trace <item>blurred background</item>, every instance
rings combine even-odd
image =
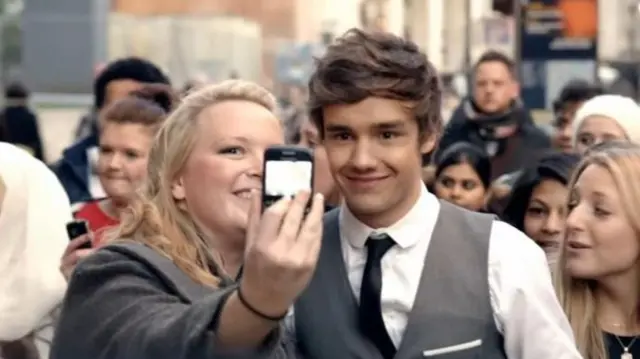
[[[443,111],[445,118],[467,92],[468,70],[480,54],[488,49],[500,50],[515,59],[519,67],[523,99],[538,122],[548,121],[552,101],[566,81],[576,77],[599,82],[616,92],[638,98],[640,79],[640,0],[298,0],[2,0],[0,5],[0,78],[3,84],[16,80],[24,83],[32,93],[30,100],[37,112],[49,160],[57,158],[63,148],[71,142],[77,121],[90,105],[94,75],[110,60],[132,55],[148,58],[168,72],[176,85],[192,81],[216,81],[232,77],[245,78],[260,82],[289,102],[303,101],[306,81],[313,68],[313,58],[322,54],[325,45],[351,27],[379,29],[402,35],[416,42],[441,72],[447,95]]]

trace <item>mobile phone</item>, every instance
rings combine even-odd
[[[89,227],[87,222],[83,220],[75,220],[66,224],[66,230],[70,241],[80,236],[89,233]],[[91,249],[92,245],[90,240],[79,247],[81,249]]]
[[[262,208],[263,210],[284,197],[292,197],[300,191],[304,190],[313,191],[314,164],[312,151],[306,148],[289,146],[274,146],[267,149],[264,155],[264,164],[262,194]],[[309,210],[310,202],[307,208]]]

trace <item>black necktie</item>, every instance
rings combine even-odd
[[[366,337],[370,339],[373,344],[376,345],[385,359],[389,359],[393,358],[396,352],[396,348],[388,334],[383,319],[381,309],[381,295],[382,283],[381,260],[384,255],[395,243],[392,238],[385,234],[375,234],[368,238],[366,244],[368,250],[368,254],[363,276],[360,295],[359,318],[361,330]]]

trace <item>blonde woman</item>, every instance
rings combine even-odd
[[[260,190],[262,179],[263,153],[267,147],[284,143],[283,127],[274,114],[277,102],[268,91],[250,82],[231,80],[217,85],[205,86],[188,95],[168,118],[156,137],[149,156],[147,184],[142,196],[132,202],[129,214],[124,216],[117,236],[121,239],[101,249],[80,263],[72,275],[51,355],[52,359],[85,358],[151,359],[242,358],[283,358],[287,356],[279,334],[280,323],[296,298],[306,285],[316,265],[322,229],[323,195],[314,195],[311,213],[303,217],[305,205],[311,199],[309,193],[301,193],[291,200],[284,199],[260,213]]]
[[[577,344],[585,359],[623,359],[640,358],[640,226],[637,221],[640,216],[640,146],[627,142],[600,145],[590,151],[577,168],[570,184],[569,207],[565,240],[561,253],[556,278],[559,296],[573,328]]]

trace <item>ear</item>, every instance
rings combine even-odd
[[[183,183],[182,177],[178,177],[177,179],[172,182],[171,189],[172,195],[175,200],[180,201],[185,199],[186,195]]]
[[[437,140],[437,135],[435,134],[431,134],[429,135],[424,137],[422,142],[420,146],[420,153],[431,153],[435,147]]]
[[[513,81],[512,88],[512,95],[514,99],[517,99],[520,95],[520,90],[521,92],[520,86],[520,82],[519,84],[518,80],[514,79]]]

